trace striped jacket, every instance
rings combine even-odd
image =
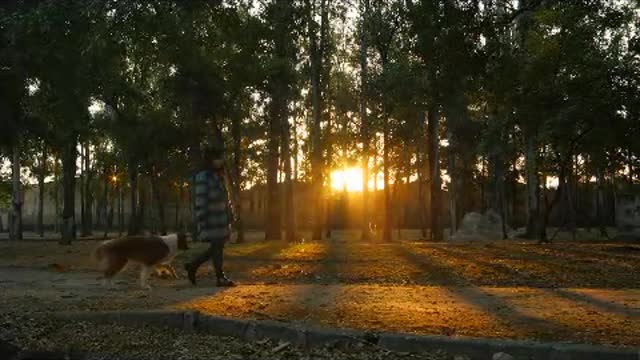
[[[230,221],[228,203],[228,195],[221,176],[209,170],[201,170],[195,174],[194,178],[195,186],[195,213],[199,229],[199,239],[202,241],[226,241],[229,236],[229,227]]]

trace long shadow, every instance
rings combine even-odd
[[[528,276],[526,285],[531,285],[545,288],[559,286],[553,286],[554,282],[564,287],[591,287],[596,286],[604,288],[628,288],[630,283],[634,287],[640,286],[640,278],[633,276],[630,270],[635,266],[631,264],[617,264],[602,258],[590,259],[581,258],[577,253],[582,251],[586,256],[595,257],[589,251],[570,248],[563,252],[557,252],[563,250],[553,247],[554,253],[547,253],[544,247],[533,244],[524,248],[518,247],[503,247],[495,244],[491,249],[491,257],[496,258],[503,258],[512,262],[521,262],[529,266],[533,265],[542,269],[552,269],[557,273],[574,273],[579,272],[581,276],[575,277],[554,278],[551,273],[548,277],[525,271],[515,272],[511,267],[500,264],[485,262],[485,264],[505,273],[511,273],[515,283],[522,283],[524,273]],[[454,246],[441,246],[439,250],[458,253],[458,257],[469,256],[465,251]],[[480,262],[479,258],[474,258],[474,263]],[[612,274],[618,274],[612,278]]]
[[[281,296],[276,293],[269,295],[278,300],[269,305],[273,311],[290,314],[294,319],[299,320],[300,309],[307,309],[310,315],[313,309],[316,314],[332,308],[324,305],[333,303],[335,298],[335,288],[325,286],[340,283],[342,279],[341,270],[342,265],[348,266],[344,253],[344,243],[339,240],[327,239],[319,242],[321,246],[319,254],[312,255],[312,259],[298,259],[293,255],[287,255],[287,250],[299,244],[289,244],[282,242],[261,244],[247,251],[240,248],[226,258],[236,269],[241,270],[240,285],[266,284],[271,285],[286,284],[286,296]],[[295,263],[303,264],[304,273],[288,276],[281,271],[287,266]],[[271,314],[268,308],[260,311],[266,316]]]
[[[619,314],[632,319],[640,319],[640,308],[631,308],[618,303],[605,301],[583,293],[580,293],[564,289],[553,289],[552,293],[577,302],[581,302],[598,308],[606,312]]]
[[[242,244],[228,246],[226,250],[226,258],[235,260],[237,259],[247,261],[263,260],[271,258],[287,247],[292,245],[281,241],[265,241],[256,243],[250,245],[256,248],[244,252],[241,247],[246,245]],[[239,252],[238,254],[234,253],[234,252]]]
[[[490,286],[524,286],[545,287],[549,287],[552,282],[550,280],[531,273],[527,271],[517,270],[507,265],[500,263],[495,263],[481,260],[477,257],[470,260],[466,257],[470,254],[464,252],[464,250],[447,246],[437,247],[437,250],[449,257],[454,258],[458,261],[471,261],[476,265],[480,266],[486,269],[490,269],[498,273],[507,277],[507,283],[486,280],[486,282],[482,282],[481,285]],[[514,260],[518,261],[518,259],[510,259]],[[520,260],[524,262],[528,260]]]
[[[395,248],[398,255],[427,272],[433,272],[439,274],[452,274],[448,277],[436,277],[433,283],[442,287],[465,302],[497,319],[502,324],[515,330],[520,334],[533,335],[538,337],[558,339],[558,335],[569,339],[578,329],[574,327],[548,319],[543,319],[526,314],[513,307],[513,305],[497,297],[492,296],[476,286],[472,284],[454,269],[445,265],[438,259],[430,255],[422,256],[411,250],[406,245],[400,244]],[[461,287],[457,286],[459,282],[452,282],[452,280],[463,279],[467,286]],[[474,261],[472,258],[467,261]]]
[[[616,244],[617,246],[610,246],[614,244],[600,244],[601,249],[597,249],[595,247],[599,245],[591,245],[590,247],[572,247],[568,251],[578,254],[594,257],[600,260],[602,259],[613,258],[631,262],[640,263],[640,251],[634,249],[637,248]],[[609,251],[608,251],[601,248],[609,245]],[[615,265],[610,263],[607,265]]]
[[[521,249],[516,249],[519,253],[519,258],[529,264],[535,264],[541,267],[553,267],[557,270],[564,270],[567,272],[573,272],[580,271],[582,275],[586,273],[590,276],[580,279],[564,279],[564,282],[573,281],[573,283],[568,284],[564,287],[590,287],[597,286],[603,288],[619,288],[640,287],[640,277],[635,276],[635,269],[640,266],[640,262],[627,257],[625,263],[608,261],[606,254],[597,255],[589,250],[581,249],[577,247],[568,248],[565,252],[555,255],[546,254],[543,247],[532,245],[526,252]],[[596,259],[589,259],[581,258],[579,253],[594,258]],[[516,260],[512,256],[510,260]],[[532,256],[525,256],[529,253]],[[546,263],[547,260],[553,263]],[[553,248],[557,251],[561,249]]]
[[[320,282],[324,284],[339,283],[341,279],[339,269],[345,265],[344,251],[343,250],[344,244],[342,240],[332,239],[324,239],[323,242],[326,250],[324,256],[320,261],[320,265],[318,269],[318,273],[316,274],[318,282]]]
[[[555,287],[549,287],[548,285],[551,281],[529,272],[517,271],[507,265],[492,263],[480,260],[474,259],[474,263],[478,264],[484,267],[492,268],[496,271],[501,272],[509,276],[515,280],[518,276],[522,277],[523,273],[530,278],[536,279],[537,283],[547,284],[547,286],[537,286],[535,287],[551,295],[556,295],[575,302],[583,303],[589,306],[594,307],[606,312],[615,313],[636,319],[640,317],[640,309],[635,309],[613,302],[609,302],[598,299],[588,295],[568,290]],[[438,248],[449,256],[459,256],[461,255],[457,249],[447,248]],[[521,284],[524,286],[530,286],[533,284]]]
[[[291,279],[279,278],[276,274],[273,278],[280,284],[286,282],[287,286],[281,289],[282,293],[273,295],[272,301],[267,308],[254,312],[255,316],[266,319],[277,319],[285,321],[310,322],[318,322],[335,318],[335,305],[338,288],[332,285],[340,283],[340,275],[339,268],[344,262],[342,247],[343,243],[326,238],[318,243],[322,245],[322,253],[318,260],[306,260],[306,264],[317,265],[308,268],[309,272],[303,275]],[[292,262],[300,261],[295,259],[274,259],[279,261]],[[285,280],[292,280],[292,283]]]
[[[578,246],[571,247],[567,247],[560,249],[553,245],[550,247],[541,246],[536,244],[532,244],[526,248],[526,252],[523,248],[502,248],[496,245],[496,248],[506,251],[517,251],[519,255],[528,260],[547,260],[552,261],[557,264],[561,264],[569,259],[573,261],[580,262],[586,260],[580,257],[584,255],[595,258],[599,261],[602,261],[614,257],[628,261],[636,262],[640,262],[640,257],[634,256],[633,255],[609,253],[602,251],[584,249]],[[613,268],[618,268],[625,271],[628,271],[628,266],[624,266],[606,261],[606,266]],[[551,249],[555,251],[563,251],[559,254],[550,254],[545,252],[545,249]],[[525,255],[534,255],[540,259],[533,259]]]

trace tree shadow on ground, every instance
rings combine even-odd
[[[473,284],[461,274],[454,269],[445,265],[434,256],[426,254],[422,256],[407,246],[399,244],[395,248],[398,255],[420,267],[425,273],[450,274],[449,279],[445,276],[434,276],[435,285],[443,287],[454,296],[477,309],[493,317],[501,327],[507,327],[511,333],[521,336],[546,340],[571,339],[580,329],[574,326],[558,322],[548,318],[545,319],[528,314],[516,308],[508,302],[487,292]]]

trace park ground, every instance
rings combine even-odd
[[[460,337],[502,338],[601,344],[617,346],[640,346],[640,244],[591,239],[583,233],[579,242],[563,240],[550,244],[516,241],[449,243],[428,243],[417,241],[410,231],[404,235],[405,240],[388,243],[359,241],[355,233],[335,232],[330,240],[290,244],[260,241],[261,233],[251,234],[247,243],[227,245],[225,270],[240,284],[235,288],[215,289],[210,264],[201,269],[199,286],[193,288],[184,277],[181,265],[206,245],[197,243],[176,258],[176,267],[183,278],[175,280],[159,276],[151,279],[153,290],[138,290],[136,282],[137,269],[131,268],[121,274],[114,289],[103,288],[90,255],[97,241],[78,241],[69,247],[48,241],[0,242],[0,306],[6,314],[30,313],[35,317],[61,310],[171,309],[189,309],[222,316],[253,319],[267,319],[313,325]]]

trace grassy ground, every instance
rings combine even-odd
[[[0,286],[5,287],[6,306],[29,299],[30,306],[48,311],[59,309],[184,308],[228,316],[280,320],[324,325],[430,334],[565,341],[640,346],[640,245],[600,241],[596,238],[579,242],[562,241],[545,245],[524,242],[504,241],[457,244],[398,241],[389,244],[357,241],[354,233],[335,233],[333,239],[295,244],[257,241],[261,234],[254,234],[247,244],[229,244],[226,253],[227,272],[242,285],[232,289],[214,290],[210,264],[201,269],[201,282],[197,288],[190,287],[185,280],[151,279],[155,289],[149,293],[135,288],[135,269],[129,269],[121,278],[120,289],[109,291],[101,288],[89,255],[96,242],[80,241],[69,247],[39,242],[10,243],[0,242]],[[194,244],[191,249],[177,258],[177,268],[206,245]],[[411,238],[416,234],[407,232],[402,238]]]
[[[52,321],[45,318],[31,319],[15,314],[2,313],[0,317],[0,338],[9,338],[11,342],[24,349],[37,349],[41,351],[64,352],[74,354],[79,352],[91,354],[90,359],[103,360],[110,359],[167,360],[264,359],[283,360],[287,359],[342,360],[388,360],[403,359],[448,360],[452,358],[443,353],[436,352],[411,355],[391,352],[364,344],[350,348],[336,348],[332,347],[309,349],[301,349],[282,343],[263,341],[249,343],[238,339],[221,337],[205,334],[186,332],[176,329],[136,326],[125,326],[114,324],[103,324],[97,325],[84,322],[66,322]],[[11,334],[1,332],[14,322],[21,322],[11,327]]]

